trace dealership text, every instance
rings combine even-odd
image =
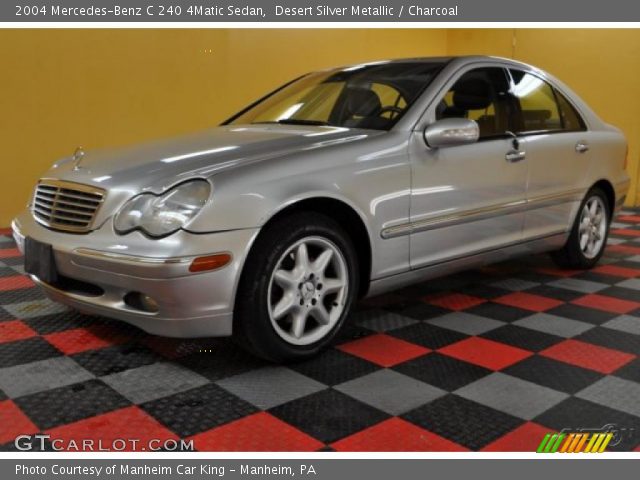
[[[174,475],[185,476],[195,475],[202,476],[212,476],[223,477],[227,471],[233,473],[239,472],[242,476],[272,475],[283,476],[294,476],[298,475],[309,476],[318,475],[315,467],[311,464],[300,464],[295,470],[292,466],[278,465],[257,465],[243,464],[233,468],[220,465],[205,464],[190,465],[180,464],[174,467],[169,465],[151,464],[134,465],[125,463],[109,465],[66,465],[54,464],[49,467],[41,465],[30,466],[18,463],[15,468],[15,476],[39,476],[43,475],[88,476],[96,477],[117,475],[128,476],[146,476],[155,475],[170,476]]]

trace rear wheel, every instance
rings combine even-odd
[[[351,240],[338,224],[324,215],[302,212],[284,218],[271,225],[262,233],[247,260],[238,291],[234,319],[234,335],[241,345],[257,355],[272,361],[283,361],[306,358],[315,354],[330,343],[344,322],[354,301],[358,287],[358,272],[355,253]]]
[[[561,250],[552,253],[552,257],[559,266],[565,268],[588,269],[596,265],[604,251],[608,235],[610,223],[610,210],[606,196],[600,188],[594,187],[588,192],[583,201],[566,244]]]

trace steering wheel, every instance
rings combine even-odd
[[[391,112],[396,114],[400,114],[405,110],[401,108],[396,106],[388,105],[390,106],[385,106],[381,108],[378,114],[378,116],[382,116],[383,114],[387,112]],[[390,116],[393,117],[393,115]]]

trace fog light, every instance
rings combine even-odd
[[[221,253],[208,256],[198,257],[193,260],[189,268],[189,272],[198,272],[218,269],[228,264],[231,260],[231,255],[227,253]]]
[[[152,312],[156,312],[159,310],[158,305],[158,303],[151,297],[147,295],[143,294],[142,294],[140,298],[143,306],[145,310]]]
[[[145,312],[155,313],[159,311],[158,303],[151,297],[145,294],[138,292],[128,292],[124,298],[124,302],[129,306],[138,310],[147,311]]]

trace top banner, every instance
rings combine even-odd
[[[640,2],[629,0],[519,0],[386,0],[226,0],[3,0],[0,4],[0,22],[198,22],[251,23],[290,22],[359,22],[364,23],[387,22],[427,22],[431,23],[454,22],[640,22]]]

